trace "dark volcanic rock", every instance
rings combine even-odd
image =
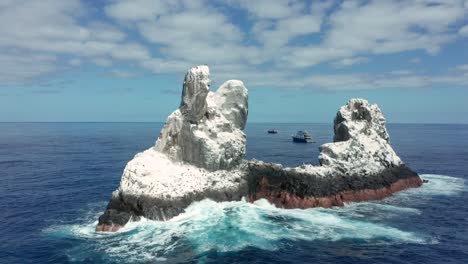
[[[96,231],[116,231],[125,225],[129,220],[136,221],[143,217],[153,220],[166,221],[178,215],[183,212],[185,208],[195,201],[200,201],[204,199],[209,199],[220,202],[238,200],[248,195],[248,187],[246,181],[236,189],[220,191],[208,191],[201,193],[190,193],[183,197],[178,199],[166,199],[156,198],[149,196],[142,196],[126,195],[119,191],[114,192],[105,212],[99,218],[98,226],[96,227]]]
[[[255,161],[249,163],[249,202],[264,198],[281,208],[298,208],[342,206],[344,202],[363,201],[381,199],[386,197],[397,191],[413,187],[418,187],[423,183],[416,173],[404,165],[388,168],[375,175],[345,175],[333,177],[325,177],[318,175],[296,171],[293,169],[284,169],[280,165]]]

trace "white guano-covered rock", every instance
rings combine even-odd
[[[241,130],[244,129],[246,123],[248,112],[248,100],[247,91],[242,81],[234,80],[230,80],[221,85],[216,92],[214,97],[215,103],[219,108],[224,116],[234,125]]]
[[[185,76],[181,103],[180,107],[169,116],[158,138],[154,147],[136,155],[127,165],[124,171],[119,189],[122,193],[134,195],[144,195],[161,198],[179,198],[191,193],[202,193],[209,190],[222,192],[223,188],[230,190],[243,183],[241,179],[246,174],[245,169],[246,136],[242,130],[245,125],[248,113],[247,90],[241,81],[231,80],[226,82],[215,92],[209,91],[210,80],[208,67],[204,65],[191,68]]]
[[[181,104],[179,108],[184,117],[187,122],[196,123],[201,119],[206,112],[206,98],[209,92],[210,84],[211,82],[209,78],[209,68],[205,65],[201,65],[189,69],[184,79],[182,95]]]
[[[403,163],[390,145],[390,141],[389,136],[385,127],[385,119],[378,105],[374,104],[369,104],[367,100],[361,99],[351,99],[348,103],[340,108],[334,120],[334,128],[335,134],[333,143],[325,143],[320,148],[319,160],[322,166],[315,166],[307,165],[297,169],[325,176],[356,175],[370,175],[378,173],[387,168],[403,165]]]
[[[235,169],[229,171],[225,170],[211,171],[193,165],[180,162],[175,162],[162,153],[152,148],[137,154],[127,165],[124,171],[119,188],[120,192],[137,197],[142,196],[146,196],[163,199],[177,199],[182,198],[188,194],[211,192],[223,192],[231,190],[235,191],[239,188],[239,184],[245,183],[245,169],[241,166]]]

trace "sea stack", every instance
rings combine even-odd
[[[202,65],[190,69],[185,76],[180,107],[169,116],[154,146],[136,155],[125,167],[118,190],[114,191],[104,214],[100,216],[96,231],[117,231],[129,221],[136,221],[141,217],[164,221],[178,215],[193,202],[208,198],[217,201],[239,200],[246,196],[250,202],[264,198],[281,208],[298,208],[342,206],[345,202],[362,201],[381,199],[403,189],[420,186],[422,182],[418,175],[405,165],[392,149],[382,113],[377,105],[372,105],[362,99],[352,99],[338,111],[334,121],[334,142],[321,145],[319,159],[321,166],[304,165],[294,168],[285,168],[280,165],[255,160],[249,161],[245,160],[246,148],[246,137],[243,131],[248,116],[248,92],[242,81],[230,80],[221,85],[216,92],[210,91],[209,67]]]
[[[249,200],[253,201],[258,199],[265,198],[278,207],[285,208],[301,208],[342,206],[346,202],[354,202],[383,199],[395,192],[422,185],[422,179],[402,162],[390,145],[390,139],[385,126],[385,119],[377,104],[369,104],[365,99],[351,99],[348,103],[340,108],[334,120],[334,142],[320,145],[319,166],[305,165],[294,168],[284,168],[280,165],[258,161],[249,161]]]
[[[242,81],[230,80],[221,85],[215,93],[210,91],[209,67],[202,65],[190,69],[185,76],[180,107],[169,116],[154,146],[143,152],[137,154],[126,166],[118,189],[114,192],[105,212],[100,218],[96,231],[116,231],[131,220],[138,220],[141,216],[155,220],[167,220],[181,213],[190,203],[207,198],[220,201],[238,200],[247,195],[247,163],[245,159],[246,147],[246,137],[243,132],[248,114],[248,92]]]

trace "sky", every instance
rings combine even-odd
[[[393,0],[379,1],[347,0],[300,1],[292,0],[94,0],[0,0],[0,122],[164,122],[167,116],[179,106],[184,74],[192,66],[207,64],[210,68],[213,91],[228,79],[241,79],[249,90],[249,122],[332,122],[337,110],[351,98],[360,97],[380,105],[389,123],[468,123],[468,0]]]

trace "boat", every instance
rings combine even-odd
[[[279,132],[275,129],[271,129],[267,131],[269,135],[270,134],[276,134]]]
[[[302,130],[304,131],[298,131],[296,134],[292,135],[293,142],[304,143],[313,143],[314,141],[312,138],[312,137],[308,131]]]

